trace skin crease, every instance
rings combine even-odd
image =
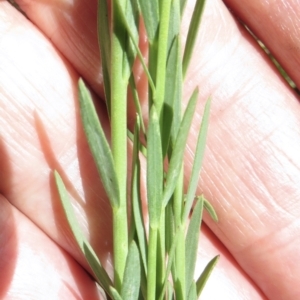
[[[51,170],[56,169],[61,173],[70,193],[82,228],[102,260],[110,268],[109,252],[111,248],[109,237],[111,232],[109,207],[94,166],[81,127],[76,96],[76,83],[79,75],[83,76],[95,92],[95,99],[103,126],[108,130],[105,109],[100,100],[103,95],[101,84],[99,53],[96,41],[96,2],[40,1],[25,0],[18,2],[29,18],[29,22],[4,1],[0,3],[0,191],[9,202],[1,198],[1,222],[5,229],[0,237],[0,252],[11,257],[0,262],[7,274],[6,281],[0,281],[0,296],[5,299],[28,299],[29,289],[33,299],[51,295],[50,299],[70,299],[73,290],[73,299],[98,299],[96,295],[86,296],[84,287],[90,279],[84,270],[88,268],[74,243],[59,204]],[[215,225],[206,214],[199,251],[198,274],[209,259],[220,252],[221,258],[203,295],[203,299],[300,299],[300,290],[297,284],[300,273],[298,253],[300,242],[297,238],[300,230],[299,215],[300,144],[299,103],[297,97],[287,86],[262,52],[229,12],[222,1],[208,0],[196,51],[186,79],[184,93],[185,103],[195,87],[200,86],[200,97],[185,157],[187,177],[190,171],[195,143],[205,99],[211,94],[213,100],[206,154],[199,189],[214,205],[220,220]],[[269,1],[232,1],[226,3],[268,46],[299,86],[299,52],[288,47],[290,40],[297,45],[297,15],[290,7],[296,7],[297,1],[289,1],[287,6],[281,1],[272,1],[273,7],[279,4],[281,9],[268,9]],[[58,284],[56,276],[49,278],[49,287],[55,283],[58,288],[52,294],[43,286],[29,282],[25,286],[23,277],[39,276],[24,272],[24,249],[38,249],[39,254],[43,253],[43,260],[32,260],[31,265],[39,271],[55,264],[59,255],[59,267],[55,271],[61,280]],[[183,30],[184,35],[193,3],[189,0]],[[143,94],[145,83],[141,77],[138,84]],[[136,66],[137,78],[142,71]]]

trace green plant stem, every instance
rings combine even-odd
[[[175,283],[176,300],[181,300],[186,299],[185,296],[185,289],[186,291],[185,282],[185,226],[181,225],[178,229],[178,240],[175,252],[175,264],[177,272],[177,277]]]
[[[127,86],[128,80],[123,75],[124,64],[123,66],[124,55],[123,51],[124,40],[121,39],[126,38],[126,30],[119,21],[119,15],[115,1],[119,1],[123,8],[127,1],[121,0],[114,0],[113,5],[113,20],[112,41],[111,78],[111,121],[112,143],[112,153],[114,160],[116,172],[118,180],[120,193],[120,204],[118,208],[114,209],[113,214],[114,249],[114,265],[115,287],[120,292],[122,283],[128,249],[127,207],[127,121]]]
[[[155,300],[156,298],[156,281],[157,261],[157,246],[158,228],[156,227],[154,228],[150,227],[149,237],[148,256],[148,269],[147,290],[147,300]]]
[[[175,226],[178,233],[178,241],[176,246],[175,255],[175,259],[176,273],[177,277],[174,284],[175,285],[176,299],[181,300],[179,299],[184,299],[185,285],[185,227],[181,221],[181,216],[183,208],[183,179],[184,177],[183,166],[182,166],[176,187],[174,193],[174,205],[173,203],[174,210]]]
[[[162,119],[161,112],[163,107],[165,90],[166,72],[167,51],[168,41],[168,37],[170,18],[170,13],[172,0],[165,0],[161,2],[160,12],[161,10],[160,18],[159,33],[158,42],[158,50],[156,74],[156,92],[155,96],[156,100],[158,116],[160,117],[161,125],[162,123]]]
[[[160,219],[160,224],[158,233],[158,237],[157,258],[157,273],[156,284],[158,293],[160,293],[163,287],[163,284],[165,279],[166,267],[165,263],[166,255],[166,223],[165,225],[166,219],[166,214],[165,209],[162,209]]]

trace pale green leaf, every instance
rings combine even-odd
[[[105,270],[102,266],[96,254],[91,246],[87,240],[86,239],[83,241],[83,245],[82,250],[84,255],[88,262],[96,277],[99,284],[109,293],[110,293],[112,284],[113,284]]]
[[[204,113],[202,119],[199,135],[198,136],[196,149],[194,159],[193,166],[187,193],[186,198],[186,202],[182,219],[184,223],[187,219],[194,200],[197,187],[201,168],[204,156],[207,135],[208,129],[209,114],[210,110],[211,99],[208,99],[205,106]]]
[[[159,226],[162,204],[163,164],[162,151],[160,129],[159,123],[159,119],[154,105],[152,105],[150,112],[150,117],[147,136],[147,189],[148,206],[150,226],[154,228]]]
[[[101,56],[101,60],[103,79],[106,102],[108,110],[109,116],[110,114],[111,89],[110,84],[110,72],[111,50],[111,41],[109,25],[108,16],[107,0],[98,0],[97,26],[98,32],[98,39],[100,50]]]
[[[129,251],[127,257],[125,270],[124,275],[123,284],[122,282],[121,295],[123,300],[134,300],[138,299],[140,289],[141,275],[140,257],[139,252],[137,246],[134,241],[132,241],[129,247]]]
[[[181,112],[182,84],[182,79],[181,75],[182,73],[180,59],[181,61],[180,52],[180,48],[179,37],[177,36],[174,40],[171,46],[167,63],[165,95],[163,110],[162,142],[163,144],[163,156],[165,156],[167,152],[171,135],[172,135],[174,140],[179,128],[181,117]]]
[[[159,1],[157,0],[150,0],[152,1],[146,0],[139,0],[139,4],[141,9],[141,11],[145,25],[147,34],[150,44],[152,44],[154,40],[157,36],[159,23]]]
[[[120,0],[117,0],[116,3],[118,7],[120,16],[120,21],[122,22],[122,26],[126,29],[135,52],[138,56],[148,80],[150,86],[153,93],[155,93],[155,86],[152,78],[149,71],[142,53],[141,52],[138,45],[138,37],[140,37],[136,35],[136,31],[131,28],[130,24],[127,19],[126,14],[120,4]],[[135,0],[130,0],[133,1],[137,1]]]
[[[125,51],[124,50],[124,54],[127,60],[129,74],[131,74],[131,69],[137,54],[137,48],[134,46],[138,44],[139,38],[139,12],[137,0],[127,0],[126,2],[125,15],[128,26],[130,30],[130,35],[128,31],[128,36],[126,41],[127,47]],[[120,0],[118,0],[119,3]]]
[[[135,79],[133,74],[131,74],[129,81],[129,86],[130,86],[133,97],[135,107],[137,115],[138,115],[140,122],[142,131],[145,137],[146,134],[146,131],[143,119],[142,111],[140,103],[140,101],[137,89],[135,82]]]
[[[159,31],[157,43],[157,56],[156,65],[157,63],[155,81],[156,85],[155,102],[158,115],[161,122],[163,117],[162,112],[164,102],[165,92],[166,70],[168,51],[169,26],[170,22],[170,18],[171,6],[172,0],[165,0],[160,2],[160,9],[161,15],[160,13]]]
[[[168,53],[169,53],[171,46],[176,36],[180,35],[181,22],[180,11],[180,5],[179,1],[172,1],[171,7],[170,18],[169,30],[168,41]]]
[[[111,294],[112,300],[123,300],[119,293],[118,292],[114,287],[111,287]]]
[[[170,18],[169,36],[168,41],[168,50],[167,71],[166,80],[165,101],[166,105],[170,105],[173,109],[173,121],[171,133],[171,140],[174,144],[181,120],[182,92],[182,72],[181,53],[180,30],[180,25],[181,21],[180,16],[180,6],[179,1],[173,1],[172,4]]]
[[[181,16],[183,14],[186,4],[187,0],[180,0],[180,6]]]
[[[60,199],[64,209],[64,211],[71,229],[74,235],[76,241],[81,250],[85,256],[98,282],[109,295],[110,293],[110,287],[112,283],[108,275],[105,270],[102,266],[101,263],[89,243],[84,236],[78,223],[76,219],[75,214],[66,189],[61,177],[55,170],[54,175],[57,188],[59,193]]]
[[[158,233],[157,238],[157,251],[156,264],[157,266],[156,271],[157,269],[156,276],[158,294],[161,289],[163,282],[165,278],[166,253],[166,249],[165,240],[166,240],[165,233],[166,232],[165,227],[165,210],[161,210],[160,221]]]
[[[139,148],[140,150],[139,133],[140,131],[139,118],[137,118],[134,134],[133,146],[132,169],[132,184],[131,188],[132,208],[133,221],[134,223],[137,236],[138,244],[143,264],[145,274],[147,274],[147,244],[145,227],[144,222],[142,209],[141,204],[142,206],[142,201],[140,191],[140,171]]]
[[[140,148],[139,150],[144,157],[146,158],[147,156],[147,150],[145,146],[141,144],[140,143]],[[134,137],[134,135],[128,128],[127,132],[127,136],[133,143]]]
[[[169,165],[167,174],[165,187],[163,197],[163,205],[165,206],[169,200],[176,186],[178,177],[179,176],[183,160],[185,148],[189,130],[192,120],[195,109],[198,96],[198,90],[195,90],[191,97],[184,114],[176,139]]]
[[[204,207],[211,217],[215,222],[218,222],[218,217],[213,207],[210,202],[206,199],[204,197]]]
[[[167,299],[169,300],[173,300],[175,299],[174,290],[172,283],[169,281],[168,280],[167,295]]]
[[[218,255],[212,259],[207,265],[202,273],[198,279],[196,283],[197,289],[197,296],[199,297],[203,289],[217,262],[219,258],[219,255]]]
[[[167,290],[169,281],[168,281],[172,266],[173,266],[173,264],[175,256],[175,252],[178,240],[178,234],[175,234],[173,237],[171,246],[168,254],[168,258],[167,267],[165,273],[165,277],[162,290],[159,298],[160,300],[164,299],[164,296]]]
[[[185,76],[191,59],[195,44],[198,33],[202,15],[204,10],[205,2],[207,1],[203,0],[197,0],[197,1],[194,8],[192,18],[190,23],[186,42],[185,47],[183,58],[182,68],[183,70],[183,79]]]
[[[166,233],[165,235],[166,241],[165,240],[166,246],[166,251],[168,254],[170,250],[173,243],[173,241],[175,230],[175,226],[174,215],[171,200],[167,205],[165,209],[165,223],[166,223],[165,227]]]
[[[96,164],[98,171],[101,176],[101,180],[111,203],[112,207],[119,207],[119,187],[114,165],[113,159],[110,148],[100,123],[94,106],[91,98],[91,94],[86,87],[83,81],[80,78],[79,83],[80,108],[83,125],[90,149]]]
[[[193,281],[190,287],[190,288],[187,299],[190,300],[196,300],[198,299],[197,294],[197,290],[195,281]]]
[[[113,42],[113,52],[117,46],[118,50],[118,55],[115,57],[122,66],[122,76],[124,80],[128,79],[131,73],[132,66],[136,56],[137,51],[137,47],[135,46],[138,42],[139,35],[138,31],[139,21],[139,13],[137,0],[115,0],[113,3],[113,12],[112,33],[114,37]],[[121,53],[120,50],[119,45],[122,49]]]
[[[203,199],[201,198],[197,200],[197,201],[193,211],[188,230],[186,237],[186,241],[185,248],[186,249],[185,258],[186,265],[185,267],[186,277],[185,275],[186,281],[186,295],[188,295],[190,289],[193,282],[197,256],[198,243],[199,239],[201,220],[202,222],[203,204]]]

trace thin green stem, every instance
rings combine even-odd
[[[175,255],[175,262],[177,274],[177,277],[175,281],[175,288],[176,298],[177,300],[181,300],[186,299],[185,296],[185,289],[186,291],[185,282],[185,226],[180,226],[178,230],[179,230],[178,235],[178,241],[176,246]]]
[[[113,20],[112,41],[111,78],[111,111],[112,153],[119,185],[120,195],[120,206],[114,210],[113,215],[114,249],[114,264],[115,286],[118,291],[120,291],[125,267],[128,248],[127,208],[127,85],[128,81],[123,76],[123,70],[124,50],[122,46],[126,37],[126,30],[119,21],[119,13],[115,1],[119,1],[121,6],[127,5],[125,0],[114,0],[113,5]]]
[[[183,198],[183,179],[184,175],[183,171],[183,167],[182,165],[178,179],[178,181],[174,191],[174,198],[173,203],[174,213],[175,227],[177,227],[181,225],[181,217],[183,206],[183,202],[182,204]]]
[[[165,278],[166,268],[165,262],[166,256],[166,223],[165,225],[166,219],[166,213],[165,209],[162,209],[161,213],[159,230],[158,233],[158,237],[157,258],[157,280],[156,278],[157,285],[156,283],[157,288],[157,292],[160,293],[163,287],[164,282]]]
[[[156,95],[155,95],[157,107],[157,111],[162,123],[161,113],[163,106],[165,90],[166,72],[167,51],[168,43],[168,38],[170,18],[170,13],[172,0],[166,0],[161,2],[161,6],[160,9],[161,13],[160,18],[159,32],[158,41],[158,52],[156,73]]]
[[[183,208],[183,180],[184,176],[183,167],[181,169],[177,184],[174,193],[174,205],[173,203],[174,211],[175,227],[178,231],[178,242],[176,246],[175,255],[175,265],[177,277],[174,284],[175,285],[176,299],[180,300],[184,299],[185,287],[185,226],[181,222],[181,216]]]
[[[149,237],[148,256],[148,269],[147,290],[147,300],[155,300],[156,298],[156,280],[157,260],[157,245],[158,229],[157,227],[153,228],[150,227]]]

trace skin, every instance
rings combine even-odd
[[[208,0],[195,54],[188,73],[184,90],[184,105],[196,86],[200,86],[200,97],[185,156],[187,180],[190,172],[197,134],[205,101],[210,94],[213,99],[206,153],[198,193],[204,193],[214,206],[220,220],[216,224],[205,214],[200,246],[197,274],[214,255],[220,254],[221,258],[204,291],[202,299],[300,299],[300,261],[299,257],[300,235],[300,106],[298,96],[291,90],[237,19],[241,20],[268,46],[299,88],[300,76],[299,6],[296,0],[238,0]],[[53,180],[53,169],[59,171],[70,193],[80,225],[107,269],[111,271],[111,217],[109,205],[95,168],[82,130],[77,101],[77,81],[81,75],[92,89],[101,121],[108,134],[109,130],[103,98],[103,92],[96,29],[96,1],[17,1],[29,18],[24,17],[6,2],[2,0],[0,6],[0,226],[0,299],[101,299],[89,273],[89,269],[75,243],[64,216]],[[193,2],[188,1],[182,34],[184,40]],[[138,85],[145,113],[145,79],[141,75]],[[142,70],[136,65],[135,71],[138,77]],[[130,119],[134,112],[129,108]],[[145,40],[142,34],[142,47]]]

